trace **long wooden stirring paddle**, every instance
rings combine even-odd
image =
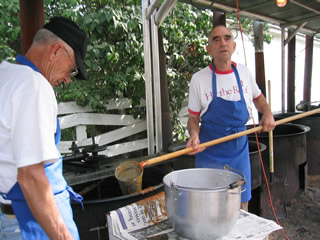
[[[149,166],[157,163],[171,159],[175,157],[176,157],[190,153],[195,150],[191,147],[190,147],[188,148],[187,148],[170,153],[166,154],[140,162],[140,166],[143,167]],[[239,137],[253,133],[262,131],[262,126],[259,126],[243,131],[227,136],[203,143],[198,145],[200,147],[207,147],[231,140]],[[310,111],[299,114],[276,121],[276,126],[308,116],[318,113],[320,113],[320,107],[319,109],[315,109]]]

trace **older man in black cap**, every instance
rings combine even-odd
[[[2,209],[8,212],[13,211],[18,221],[23,239],[79,239],[78,231],[74,221],[70,201],[70,197],[76,200],[82,199],[67,184],[62,174],[62,159],[56,147],[60,139],[60,130],[57,115],[57,104],[53,88],[63,82],[69,83],[73,76],[80,79],[86,79],[86,72],[84,66],[84,59],[87,47],[87,39],[85,33],[71,20],[61,17],[53,18],[37,32],[32,45],[25,56],[18,55],[16,59],[17,64],[12,64],[5,61],[0,64],[0,192],[3,198],[11,201],[11,206],[2,204]]]

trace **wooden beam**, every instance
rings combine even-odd
[[[25,54],[28,50],[32,43],[34,36],[39,29],[43,26],[45,22],[44,13],[43,0],[20,0],[20,22],[21,28],[22,50],[22,54]]]
[[[305,50],[306,48],[305,55],[305,60],[304,79],[303,98],[304,101],[309,102],[311,101],[311,83],[312,79],[313,59],[313,46],[314,36],[306,35]]]
[[[287,86],[287,111],[290,112],[295,112],[295,64],[296,56],[295,58],[296,44],[296,37],[294,36],[288,44],[288,67]],[[289,30],[288,34],[290,35],[293,32]]]

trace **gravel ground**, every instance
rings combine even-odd
[[[308,183],[306,191],[302,193],[288,205],[286,207],[287,217],[279,220],[280,224],[288,238],[294,240],[311,240],[320,239],[320,175],[316,176],[308,176]],[[278,231],[273,233],[269,236],[269,240],[275,240],[286,239],[286,238],[282,231]]]

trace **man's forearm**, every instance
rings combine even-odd
[[[258,98],[260,99],[255,100],[254,103],[258,111],[262,113],[262,117],[260,121],[260,123],[263,127],[262,131],[266,131],[265,132],[273,130],[275,127],[275,123],[273,115],[269,106],[264,96],[263,95]]]
[[[199,120],[194,117],[189,117],[188,119],[187,126],[190,136],[191,136],[195,134],[198,136],[200,131],[199,122]]]
[[[258,99],[254,101],[255,106],[259,112],[263,114],[267,113],[267,114],[271,113],[271,110],[268,103],[267,102],[264,96],[262,94]]]
[[[67,228],[58,210],[51,187],[44,170],[43,164],[36,164],[27,167],[19,168],[18,171],[18,181],[30,209],[35,218],[47,234],[50,239],[72,239],[71,234]]]

